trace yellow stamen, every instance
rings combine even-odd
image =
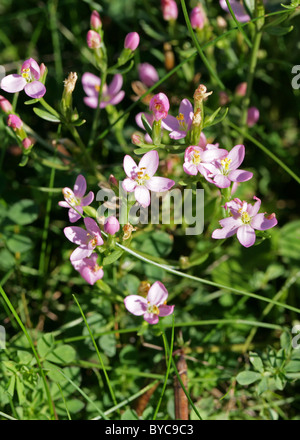
[[[159,315],[159,308],[155,305],[151,305],[148,301],[148,305],[147,312],[150,313],[154,314]]]
[[[100,85],[95,85],[94,87],[97,92],[101,91],[100,90]]]
[[[249,214],[247,213],[249,212],[243,211],[241,214],[241,218],[243,223],[245,224],[249,223],[251,219]]]
[[[225,158],[226,159],[222,159],[221,162],[222,167],[226,170],[224,171],[228,171],[229,169],[230,164],[232,161],[231,159]]]

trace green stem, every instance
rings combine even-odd
[[[98,103],[94,116],[90,137],[88,142],[88,146],[87,147],[89,151],[92,146],[93,146],[96,133],[98,125],[98,122],[101,110],[100,105],[102,97],[103,91],[104,86],[106,82],[107,72],[108,71],[104,70],[101,75],[100,80],[100,87],[98,97]]]
[[[248,38],[246,34],[241,25],[241,24],[237,19],[235,15],[229,2],[229,0],[226,0],[227,6],[232,17],[235,22],[235,23],[239,30],[242,34],[244,36],[245,40],[250,48],[254,47],[253,46],[251,42]]]
[[[12,313],[24,334],[32,350],[34,356],[37,362],[38,367],[41,375],[45,390],[47,397],[50,412],[51,416],[51,419],[55,419],[54,407],[51,396],[49,388],[43,368],[32,340],[30,336],[18,315],[15,309],[1,286],[0,287],[0,292],[4,300]]]
[[[153,417],[153,420],[156,420],[157,414],[159,410],[161,403],[162,399],[164,395],[168,379],[170,371],[173,352],[174,336],[174,313],[172,316],[172,326],[171,343],[171,347],[168,353],[168,347],[165,333],[164,332],[162,333],[165,350],[166,360],[168,357],[168,360],[167,369],[163,386],[158,403],[155,410]]]
[[[192,39],[194,43],[199,55],[211,76],[214,78],[219,87],[223,90],[225,90],[225,87],[221,80],[220,80],[218,76],[211,66],[206,57],[199,43],[191,25],[185,2],[185,0],[181,0],[181,4],[186,23]]]
[[[94,337],[88,324],[86,318],[78,301],[75,296],[74,294],[73,297],[79,309],[86,326],[94,346],[104,374],[106,379],[107,384],[112,398],[114,405],[117,405],[117,403],[108,375],[105,367],[100,353]]]

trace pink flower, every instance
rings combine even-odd
[[[70,222],[73,223],[80,219],[83,212],[83,207],[91,204],[94,198],[93,192],[91,191],[84,197],[85,192],[87,187],[85,178],[80,174],[76,179],[73,191],[67,187],[62,190],[65,200],[58,203],[60,207],[70,208],[68,213]],[[76,212],[73,208],[72,207],[76,208]]]
[[[247,125],[250,127],[254,126],[257,122],[259,120],[260,114],[259,110],[255,107],[251,107],[248,109],[247,120]]]
[[[118,219],[114,216],[110,216],[105,220],[104,227],[104,231],[108,234],[113,235],[117,233],[120,229],[120,225]]]
[[[96,281],[103,278],[104,273],[102,267],[100,267],[97,263],[98,255],[97,253],[93,253],[90,257],[86,257],[81,260],[72,261],[73,266],[80,274],[90,285],[94,285]]]
[[[5,98],[1,95],[0,96],[0,106],[1,110],[5,113],[10,113],[13,109],[11,103]]]
[[[159,77],[157,71],[154,66],[150,64],[145,62],[138,65],[139,79],[148,87],[150,87],[156,83],[159,79]]]
[[[230,237],[236,233],[239,241],[244,247],[250,247],[255,243],[256,239],[255,230],[261,230],[261,231],[269,229],[273,227],[278,223],[274,213],[266,217],[264,213],[258,213],[262,201],[258,197],[253,197],[256,201],[254,205],[249,204],[246,202],[236,198],[225,204],[225,208],[230,209],[232,216],[222,219],[219,222],[223,229],[216,229],[212,234],[212,238],[217,239],[222,239]]]
[[[40,75],[40,68],[37,62],[32,58],[30,58],[24,62],[21,68],[21,74],[11,74],[3,78],[1,82],[1,88],[7,92],[11,93],[15,93],[20,91],[24,89],[25,93],[32,98],[38,99],[44,96],[46,89],[43,83],[39,81]]]
[[[178,8],[176,2],[173,0],[161,0],[161,4],[163,15],[164,20],[168,21],[172,20],[176,20],[178,16]]]
[[[238,84],[235,90],[235,94],[238,96],[243,97],[246,95],[247,89],[247,82],[241,82],[243,83]]]
[[[125,95],[125,92],[121,90],[123,83],[123,79],[121,74],[115,74],[113,79],[109,86],[105,84],[103,88],[101,100],[100,104],[100,108],[105,108],[108,104],[115,105],[122,101]],[[86,105],[92,108],[97,108],[98,102],[98,97],[101,83],[100,78],[93,74],[88,72],[85,72],[82,77],[82,83],[84,91],[88,95],[83,99]]]
[[[139,44],[140,40],[139,34],[136,32],[131,32],[126,35],[124,43],[124,48],[127,49],[134,51],[136,50]]]
[[[151,100],[149,106],[150,111],[152,111],[154,115],[155,120],[158,121],[167,117],[170,105],[169,106],[169,101],[167,96],[163,93],[159,93],[159,94],[154,95]]]
[[[27,137],[23,139],[22,142],[24,149],[26,149],[30,148],[33,144],[31,140]]]
[[[87,34],[87,43],[88,47],[92,49],[96,49],[100,48],[101,44],[101,37],[99,33],[93,30],[89,30]]]
[[[92,255],[94,249],[98,246],[103,245],[104,241],[103,241],[99,227],[95,220],[88,218],[84,218],[84,222],[87,230],[76,226],[73,226],[64,228],[64,233],[66,237],[72,242],[80,246],[73,251],[70,257],[71,262],[83,259]]]
[[[246,171],[242,170],[238,170],[238,168],[244,159],[245,153],[245,149],[244,145],[236,145],[227,155],[227,156],[210,164],[206,164],[206,168],[209,172],[207,176],[205,176],[208,181],[215,184],[218,188],[226,188],[230,186],[232,182],[242,182],[250,180],[253,176],[253,173]]]
[[[176,117],[169,115],[168,114],[162,122],[162,127],[171,132],[169,137],[176,140],[184,138],[187,134],[191,127],[193,120],[194,113],[192,105],[188,99],[182,99],[179,109],[179,115]]]
[[[169,190],[175,183],[173,180],[162,177],[153,177],[159,165],[159,156],[156,150],[152,150],[143,155],[137,167],[136,163],[128,154],[124,158],[123,165],[127,178],[122,183],[123,189],[128,192],[133,192],[137,201],[141,206],[146,207],[150,204],[150,190],[156,192],[163,192]]]
[[[200,4],[193,8],[190,14],[190,18],[191,24],[194,29],[203,29],[204,26],[206,22],[206,15],[201,4]]]
[[[234,13],[238,21],[242,22],[246,22],[250,20],[250,16],[247,14],[245,9],[241,3],[239,1],[235,0],[229,0],[229,2]],[[228,6],[227,5],[226,0],[219,0],[220,5],[224,11],[229,12]]]
[[[16,115],[12,114],[9,114],[7,118],[7,125],[11,127],[14,130],[19,130],[22,128],[23,124],[22,120]]]
[[[157,324],[160,317],[168,316],[172,314],[174,310],[174,306],[169,306],[165,304],[167,300],[168,296],[168,292],[164,285],[160,282],[156,281],[150,288],[147,295],[147,298],[137,295],[130,295],[125,298],[124,301],[125,306],[128,311],[136,316],[140,316],[143,315],[144,319],[150,324]]]
[[[99,13],[95,10],[94,10],[91,15],[90,20],[90,24],[92,29],[97,30],[101,28],[102,26],[101,18],[100,17]]]
[[[222,159],[228,154],[227,150],[223,149],[219,149],[214,146],[207,145],[205,150],[198,146],[189,146],[185,151],[183,168],[186,173],[190,175],[196,175],[199,171],[206,178],[209,172],[206,167],[209,164],[218,159]]]

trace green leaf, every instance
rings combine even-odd
[[[23,199],[18,202],[12,205],[9,210],[7,215],[13,222],[19,225],[25,225],[33,223],[38,217],[38,209],[36,204],[33,200],[27,199]]]
[[[0,252],[0,269],[6,271],[7,271],[15,266],[15,259],[13,255],[6,249],[1,249]]]
[[[19,164],[20,167],[23,167],[27,165],[29,158],[29,156],[24,154],[23,155]]]
[[[151,138],[152,136],[152,128],[144,114],[144,112],[141,116],[141,118],[143,125],[145,129]]]
[[[104,335],[99,338],[99,344],[101,348],[102,348],[104,352],[108,357],[112,357],[115,356],[116,352],[116,340],[115,335],[111,334],[106,334],[108,335]]]
[[[134,410],[130,409],[128,409],[122,414],[121,419],[122,420],[139,420],[139,418],[137,414]]]
[[[112,263],[116,261],[121,257],[124,252],[122,249],[118,249],[114,251],[109,255],[103,259],[103,266],[112,264]]]
[[[254,367],[255,369],[261,373],[264,371],[264,368],[262,360],[258,355],[258,354],[254,352],[250,352],[250,361]]]
[[[33,247],[33,242],[30,237],[22,235],[16,234],[7,240],[7,246],[11,252],[15,253],[20,252],[21,254],[24,253],[29,250]]]
[[[237,382],[241,385],[249,385],[255,382],[261,378],[262,377],[261,374],[253,371],[244,371],[240,373],[239,373],[236,378]]]
[[[138,236],[136,236],[133,244],[138,250],[142,249],[142,252],[155,257],[160,257],[167,256],[171,251],[173,247],[174,241],[173,236],[161,231],[156,231],[154,232],[150,232],[144,233]]]
[[[252,16],[254,14],[255,10],[255,0],[243,0],[245,8],[250,15]]]
[[[42,109],[35,107],[34,106],[33,110],[37,116],[38,116],[43,119],[47,121],[58,123],[62,122],[57,117],[46,111]]]
[[[34,99],[28,100],[23,103],[26,105],[31,105],[36,103],[40,101],[40,98],[38,98]]]
[[[131,70],[134,65],[134,61],[132,59],[127,67],[121,68],[118,67],[114,68],[113,67],[109,69],[108,68],[108,73],[111,74],[121,74],[123,75],[127,73]]]
[[[268,378],[264,376],[258,384],[256,389],[258,394],[259,395],[260,395],[264,392],[268,390],[269,386],[268,382]]]
[[[38,339],[37,346],[37,350],[39,354],[42,358],[45,358],[50,351],[54,348],[54,338],[52,334],[53,333],[47,333]]]
[[[46,359],[51,362],[59,364],[66,364],[70,363],[75,360],[76,356],[76,352],[72,346],[68,345],[60,345],[46,355]]]
[[[7,393],[12,397],[13,397],[15,388],[16,377],[17,376],[13,375],[10,380],[9,385],[7,391]]]
[[[156,146],[154,148],[153,144],[151,148],[148,148],[144,147],[135,149],[134,152],[137,155],[141,155],[146,153],[149,152],[150,149],[153,150],[155,150],[159,148],[160,147]]]
[[[227,114],[229,109],[227,107],[224,112],[221,116],[217,118],[217,116],[220,111],[222,107],[219,107],[212,115],[205,117],[204,124],[204,128],[215,125],[223,121],[225,118]]]
[[[26,399],[24,393],[24,384],[21,379],[17,376],[16,379],[16,387],[19,403],[22,405]]]
[[[293,30],[294,28],[294,26],[290,25],[292,26],[286,27],[271,27],[266,29],[266,33],[267,32],[271,35],[278,36],[282,36],[287,34]]]
[[[20,361],[20,363],[24,364],[28,364],[32,361],[33,357],[31,353],[27,351],[23,350],[17,350],[17,354]]]

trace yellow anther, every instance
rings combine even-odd
[[[246,224],[250,222],[251,218],[249,214],[247,213],[249,212],[243,211],[241,214],[241,218],[243,223]]]
[[[159,315],[159,308],[155,305],[150,305],[149,301],[148,304],[147,312],[150,313],[154,314]]]
[[[100,90],[100,85],[95,85],[94,87],[97,92],[101,91]]]
[[[178,120],[179,124],[180,127],[184,129],[186,129],[186,124],[184,116],[182,113],[178,113],[180,114],[175,118]]]
[[[232,160],[227,158],[223,159],[222,158],[221,163],[222,167],[227,171],[229,170],[229,167]]]

